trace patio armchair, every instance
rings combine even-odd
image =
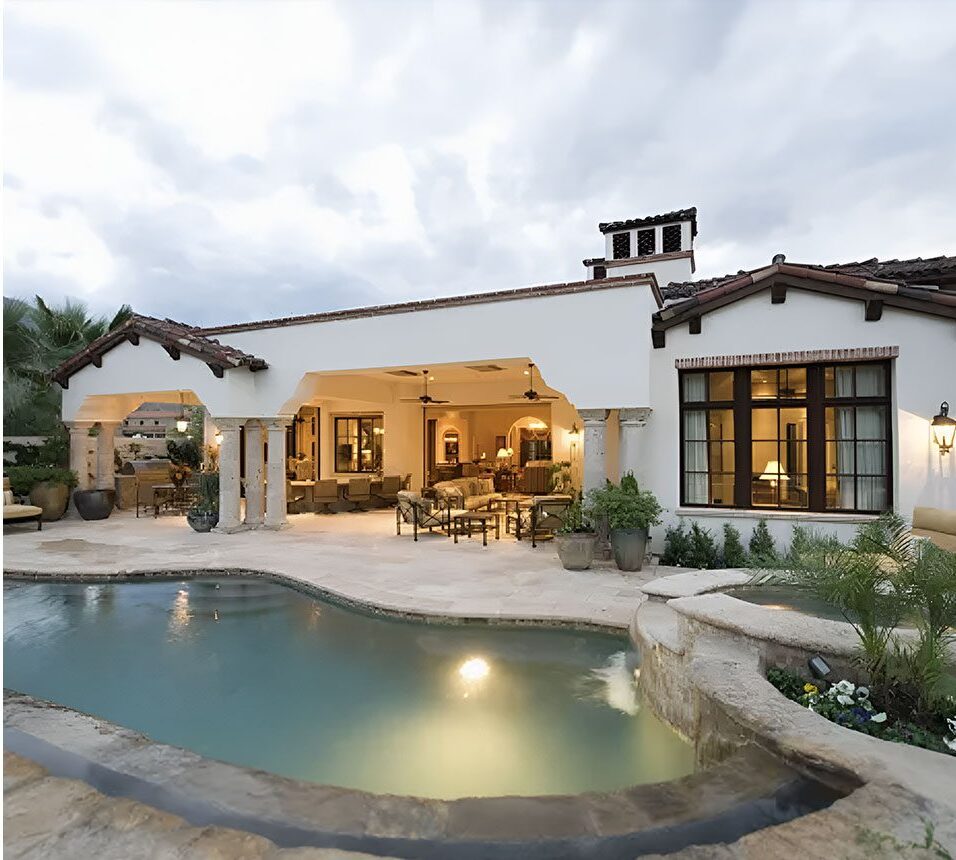
[[[420,494],[409,491],[403,490],[397,493],[396,518],[396,532],[400,537],[402,522],[413,527],[414,539],[417,543],[419,529],[428,529],[429,533],[433,533],[434,528],[443,529],[447,527],[448,511],[436,506],[434,501],[422,498]]]
[[[548,496],[540,496],[535,499],[530,511],[530,530],[532,542],[532,547],[536,547],[537,539],[540,532],[548,532],[553,533],[564,526],[573,499],[566,495],[550,495]]]
[[[316,481],[313,492],[313,497],[315,508],[315,513],[324,513],[333,514],[337,512],[331,506],[339,501],[339,490],[338,481],[334,479],[325,479]]]
[[[369,478],[350,478],[345,491],[345,499],[350,503],[354,505],[352,512],[360,510],[367,510],[368,505],[371,500],[371,482]]]
[[[3,483],[4,503],[4,524],[11,523],[25,523],[36,521],[38,531],[42,529],[42,519],[43,509],[37,506],[20,504],[16,503],[10,484],[9,478],[4,477]]]
[[[375,491],[374,495],[381,500],[387,505],[392,505],[397,503],[397,494],[402,488],[401,484],[402,482],[401,476],[396,475],[394,476],[383,476],[381,488]]]
[[[287,513],[293,514],[302,512],[302,507],[306,500],[306,492],[303,486],[296,486],[291,482],[293,481],[286,479],[286,488]]]

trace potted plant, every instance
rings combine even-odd
[[[569,506],[564,524],[555,535],[555,542],[560,560],[566,570],[587,570],[593,561],[595,535],[588,513],[579,498]]]
[[[58,520],[63,516],[69,503],[70,491],[78,482],[76,473],[66,468],[52,465],[23,465],[7,467],[7,472],[13,492],[18,495],[29,495],[31,503],[43,509],[42,520],[46,522]]]
[[[609,481],[604,488],[592,490],[589,495],[589,505],[593,516],[603,516],[607,518],[610,531],[610,542],[618,569],[625,571],[638,571],[642,569],[649,527],[660,522],[661,506],[652,492],[640,489],[632,473],[623,476],[619,485],[614,485]]]
[[[190,526],[197,532],[208,532],[218,524],[219,514],[219,473],[209,471],[198,474],[198,493],[196,503],[187,510],[186,518]]]

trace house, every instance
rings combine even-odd
[[[120,430],[122,437],[151,438],[164,439],[169,431],[175,429],[178,423],[184,419],[183,407],[176,403],[163,403],[147,402],[142,404],[136,409],[123,419]]]
[[[909,516],[914,506],[956,507],[956,454],[946,455],[932,442],[931,423],[942,401],[956,399],[956,256],[834,264],[790,262],[781,253],[758,269],[694,281],[696,208],[600,225],[606,255],[584,260],[587,276],[579,281],[202,328],[137,315],[65,362],[57,371],[76,461],[96,457],[100,485],[111,485],[112,432],[89,437],[89,426],[117,422],[145,401],[203,403],[221,436],[221,523],[223,530],[262,525],[280,527],[286,522],[286,456],[302,452],[320,479],[376,472],[409,474],[414,487],[465,461],[520,467],[531,458],[570,462],[585,490],[630,470],[667,508],[667,522],[698,520],[713,528],[731,520],[744,529],[763,516],[782,539],[794,521],[822,525],[847,534],[855,524],[889,508]],[[245,477],[247,503],[243,522],[240,505],[240,468]]]

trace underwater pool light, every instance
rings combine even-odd
[[[462,663],[458,670],[459,674],[463,680],[471,682],[483,680],[490,673],[490,666],[483,658],[477,657],[469,659]]]

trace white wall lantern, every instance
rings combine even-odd
[[[946,454],[952,449],[956,435],[956,419],[949,417],[949,402],[943,401],[940,407],[940,413],[933,417],[931,426],[934,440],[939,448],[941,454]]]

